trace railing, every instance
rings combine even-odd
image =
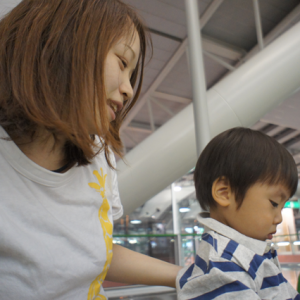
[[[173,234],[137,234],[123,235],[117,234],[113,236],[113,242],[135,251],[163,260],[172,263],[179,261],[181,265],[186,266],[194,262],[198,246],[201,240],[202,234],[182,234],[178,236]],[[283,262],[283,274],[296,289],[296,287],[299,274],[300,250],[300,235],[296,234],[290,235],[275,235],[272,241],[277,247],[279,258],[289,258]],[[121,284],[111,283],[106,282],[103,286],[109,288],[110,292],[115,293],[115,290],[110,288],[121,286]],[[178,258],[175,256],[180,252],[182,257]],[[287,265],[287,261],[292,262],[294,265]],[[176,250],[180,245],[181,251]],[[122,293],[124,292],[122,288]]]
[[[175,264],[176,258],[176,247],[178,247],[177,236],[173,234],[131,234],[129,235],[114,235],[113,238],[114,243],[118,244],[135,251],[170,262]],[[179,241],[181,241],[180,245],[182,256],[179,260],[183,266],[193,263],[195,258],[199,242],[201,241],[201,234],[181,234]],[[291,235],[275,235],[272,241],[278,247],[277,251],[279,255],[300,255],[300,238],[299,234],[293,234]]]
[[[175,263],[175,256],[177,244],[176,241],[176,235],[172,234],[132,234],[128,235],[113,235],[113,243],[118,244],[130,249],[141,253],[153,257],[172,263]]]

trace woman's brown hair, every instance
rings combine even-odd
[[[132,8],[118,0],[24,0],[0,21],[0,125],[4,127],[13,140],[21,140],[25,137],[33,139],[38,128],[44,128],[53,134],[55,138],[62,135],[67,141],[65,147],[66,162],[81,165],[88,164],[95,154],[95,140],[89,135],[88,126],[92,122],[102,141],[99,151],[104,150],[108,164],[112,167],[109,157],[109,146],[117,155],[122,156],[122,144],[119,134],[119,130],[123,120],[136,101],[140,92],[142,83],[147,39],[144,26]],[[110,48],[123,37],[132,39],[136,30],[140,40],[140,56],[137,66],[132,75],[131,82],[133,87],[137,84],[134,97],[125,103],[123,109],[116,115],[116,119],[109,124],[109,130],[104,131],[108,126],[108,122],[104,81],[104,62]],[[100,124],[97,125],[96,117],[100,118]],[[92,116],[90,120],[85,116]]]

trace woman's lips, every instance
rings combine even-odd
[[[107,105],[108,107],[111,118],[111,121],[115,120],[116,116],[114,111],[110,105]]]

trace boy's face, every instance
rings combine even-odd
[[[289,198],[289,192],[285,187],[279,184],[275,185],[257,183],[248,189],[242,204],[238,210],[237,205],[234,198],[226,213],[226,220],[224,223],[243,234],[252,238],[264,241],[267,239],[271,239],[276,232],[276,226],[282,222],[282,217],[281,212],[286,202]],[[231,197],[234,197],[233,193]]]

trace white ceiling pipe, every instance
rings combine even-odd
[[[283,101],[295,90],[300,87],[300,57],[299,53],[300,45],[300,22],[259,53],[208,91],[207,95],[209,116],[212,136],[232,127],[241,126],[249,127],[256,122],[272,109]],[[125,156],[127,164],[119,160],[117,165],[119,180],[119,189],[124,208],[124,213],[128,214],[193,168],[197,160],[193,116],[193,108],[191,104],[183,110]]]

